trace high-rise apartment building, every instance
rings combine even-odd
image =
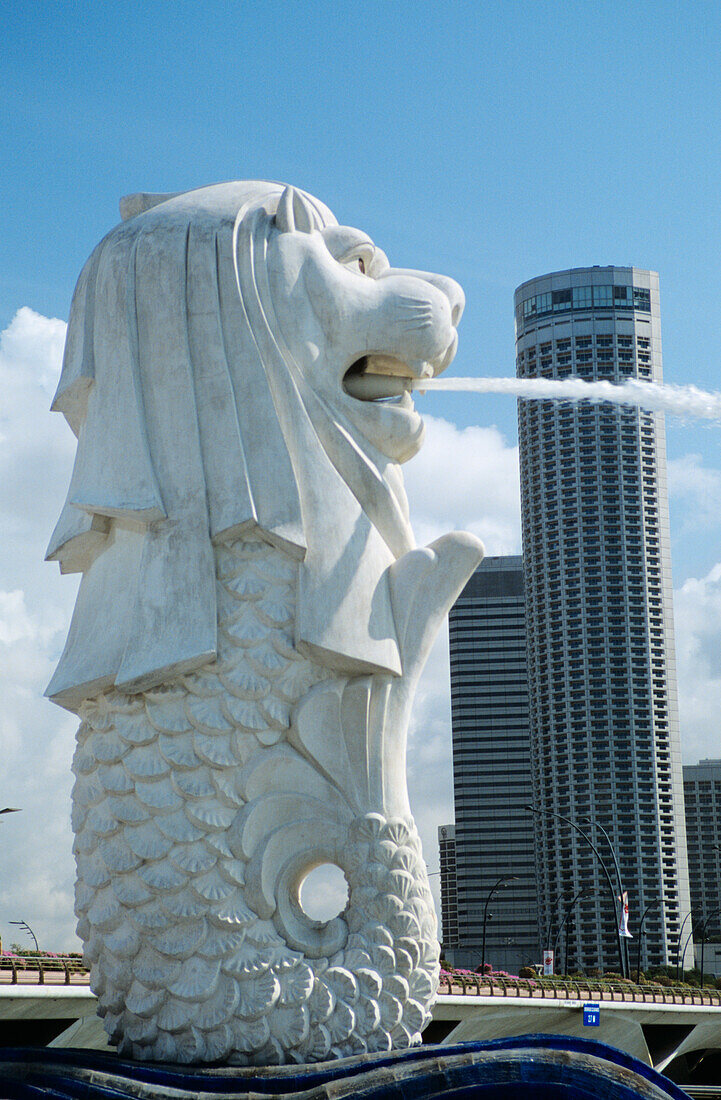
[[[697,928],[707,922],[706,936],[718,936],[721,926],[721,759],[704,759],[695,765],[684,765],[683,772],[691,904]]]
[[[458,948],[458,922],[455,829],[453,824],[438,826],[438,837],[440,864],[439,868],[440,882],[442,929],[442,945],[444,957],[448,958],[448,952]]]
[[[680,923],[690,908],[676,688],[664,420],[661,414],[608,404],[520,400],[519,429],[533,787],[540,814],[536,818],[540,915],[544,928],[560,902],[585,887],[570,953],[583,965],[619,969],[612,902],[597,861],[581,837],[553,814],[562,814],[588,829],[602,852],[609,853],[604,838],[589,820],[605,827],[618,853],[623,884],[629,895],[631,932],[647,903],[659,901],[645,921],[643,964],[673,962]],[[557,272],[525,282],[515,292],[517,375],[523,378],[661,381],[662,373],[658,274],[629,267],[595,267]]]
[[[457,966],[476,967],[481,961],[484,913],[489,894],[499,877],[509,880],[494,893],[487,910],[485,959],[496,968],[517,972],[518,966],[539,960],[533,824],[520,808],[532,798],[529,743],[525,615],[522,561],[521,557],[486,557],[468,582],[449,614],[455,818],[455,854],[457,945],[445,953],[448,961]],[[443,911],[444,945],[446,917]]]

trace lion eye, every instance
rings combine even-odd
[[[361,273],[365,275],[366,272],[366,268],[364,260],[362,257],[358,257],[358,266]]]

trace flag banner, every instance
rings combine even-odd
[[[619,936],[630,939],[633,937],[628,928],[629,911],[628,898],[628,892],[624,891],[618,899],[621,903],[621,916],[619,926]]]

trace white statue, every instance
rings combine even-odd
[[[47,553],[63,570],[83,573],[67,644],[47,694],[80,716],[73,797],[79,929],[107,1032],[127,1057],[179,1062],[302,1063],[417,1043],[435,996],[438,967],[437,922],[406,790],[406,736],[413,690],[442,617],[483,555],[478,540],[458,533],[415,550],[399,465],[421,446],[424,426],[411,401],[408,380],[444,370],[453,357],[464,295],[452,279],[393,268],[363,232],[338,225],[323,203],[291,187],[257,181],[222,184],[174,196],[135,195],[120,203],[125,220],[95,249],[79,279],[70,318],[63,371],[55,401],[79,439],[68,498]],[[342,868],[350,888],[346,910],[326,924],[309,919],[300,903],[300,886],[310,870],[326,862]]]

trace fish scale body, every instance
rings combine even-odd
[[[303,1063],[406,1046],[419,1040],[437,984],[438,952],[435,915],[417,833],[411,818],[386,817],[381,807],[348,790],[315,758],[296,730],[297,707],[313,692],[338,691],[373,678],[344,678],[297,652],[293,638],[299,565],[263,540],[250,538],[217,547],[218,656],[213,663],[162,688],[132,695],[113,690],[83,704],[74,765],[73,821],[77,867],[76,910],[93,988],[108,1032],[122,1054],[135,1058],[178,1062],[223,1061],[241,1064]],[[342,922],[332,922],[322,934],[297,911],[297,889],[306,848],[323,836],[334,836],[350,890]]]

